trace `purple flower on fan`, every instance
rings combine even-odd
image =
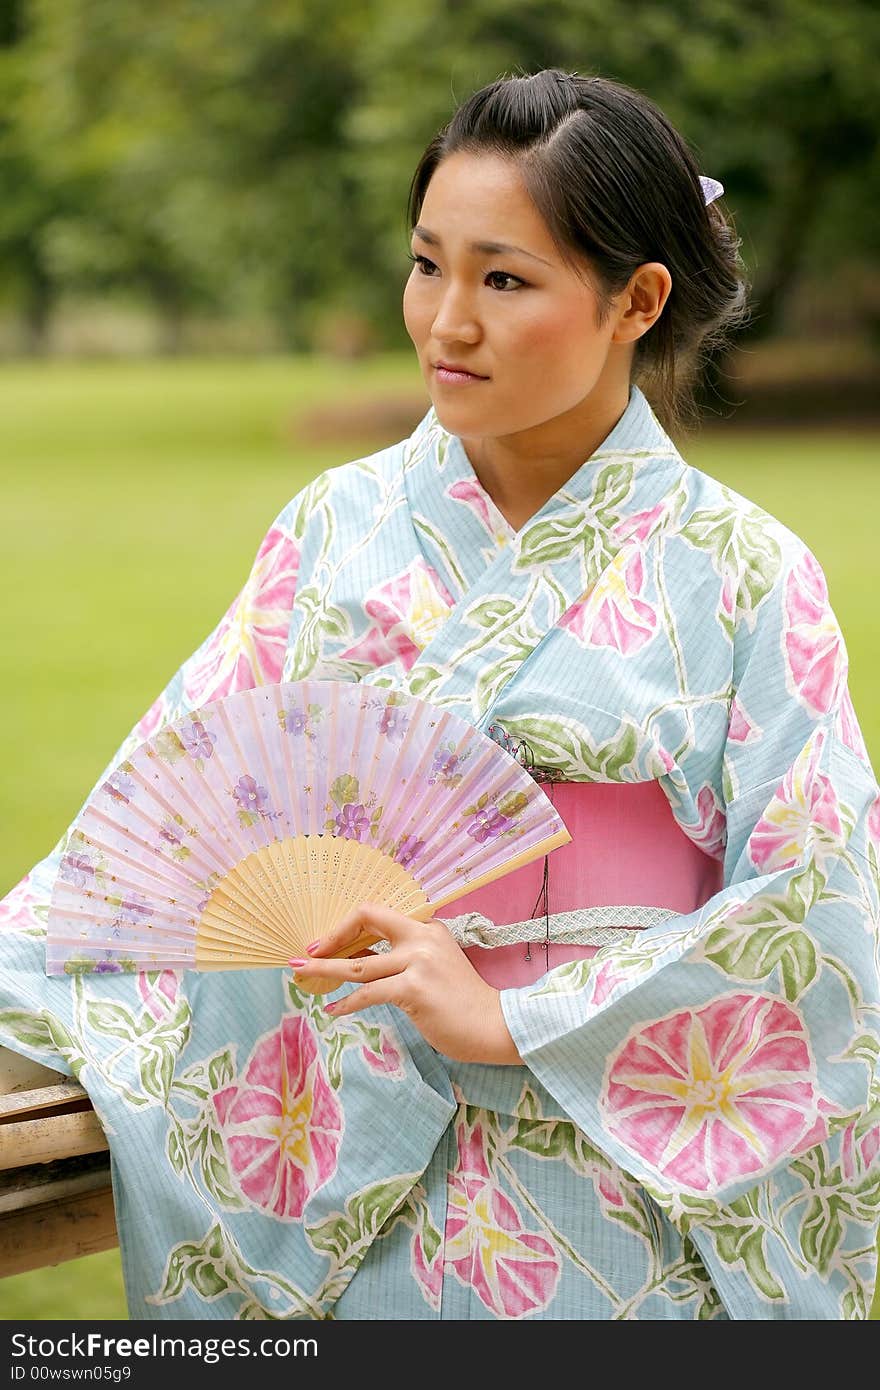
[[[216,742],[216,736],[207,730],[203,722],[199,721],[193,721],[189,728],[181,728],[180,737],[188,753],[194,758],[211,758],[213,751],[213,746]]]
[[[385,736],[390,738],[401,739],[405,733],[408,724],[408,720],[402,708],[392,705],[387,705],[384,710],[379,725],[380,732]]]
[[[62,860],[59,867],[59,874],[62,879],[73,884],[76,888],[83,888],[94,878],[94,868],[88,857],[82,854],[72,853],[66,855]]]
[[[93,973],[99,974],[110,973],[122,973],[122,966],[110,960],[104,960],[95,964]]]
[[[393,858],[403,867],[407,868],[425,849],[426,842],[413,836],[405,836]]]
[[[145,898],[139,893],[133,892],[121,901],[118,917],[123,921],[137,922],[150,914],[150,908]]]
[[[453,775],[460,760],[458,755],[446,749],[439,749],[434,755],[431,770],[427,780],[432,786],[439,778],[447,778]]]
[[[122,771],[118,770],[102,785],[102,790],[115,800],[123,802],[127,804],[134,795],[136,788],[134,780]]]
[[[285,711],[285,722],[284,727],[288,733],[295,736],[299,736],[307,732],[308,720],[308,715],[301,710],[291,707],[287,707]]]
[[[234,798],[244,810],[261,814],[266,810],[268,798],[267,789],[258,785],[252,776],[246,774],[241,776],[233,791]]]
[[[484,843],[487,839],[495,838],[504,832],[512,823],[511,819],[501,814],[497,808],[493,806],[477,812],[473,823],[467,827],[467,833],[480,843]]]
[[[159,831],[159,838],[174,846],[181,845],[183,841],[185,832],[181,824],[180,824],[170,817],[166,817],[165,821]]]
[[[362,842],[369,832],[370,826],[370,820],[362,803],[346,803],[334,820],[340,836]]]

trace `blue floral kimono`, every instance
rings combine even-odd
[[[108,1134],[127,1299],[132,1319],[373,1319],[866,1319],[874,1289],[880,1184],[878,909],[880,902],[880,794],[847,688],[847,656],[820,565],[798,537],[763,510],[685,462],[636,386],[623,416],[600,447],[518,532],[509,526],[478,481],[461,443],[429,410],[408,439],[318,475],[276,518],[229,613],[180,669],[119,750],[98,785],[139,742],[213,698],[254,685],[313,676],[404,690],[459,713],[483,730],[495,724],[570,782],[658,782],[680,829],[723,867],[723,887],[697,911],[676,915],[500,995],[522,1066],[461,1065],[435,1052],[393,1005],[334,1020],[282,970],[46,977],[44,929],[55,876],[83,872],[72,831],[0,904],[0,1042],[81,1080]]]

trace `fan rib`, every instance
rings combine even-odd
[[[212,831],[218,831],[221,839],[227,846],[231,844],[235,852],[231,857],[231,864],[237,862],[249,851],[239,839],[227,833],[227,828],[232,824],[226,818],[226,814],[207,778],[202,780],[202,786],[219,814],[211,826]],[[136,764],[141,749],[137,749],[132,759],[133,770],[138,779],[151,796],[168,813],[173,815],[175,808],[152,784],[144,779]],[[204,808],[197,805],[184,784],[185,780],[181,777],[172,782],[176,796],[180,793],[195,813],[197,822],[204,819]],[[210,845],[205,845],[206,850],[220,867],[211,871],[226,873],[230,866]],[[258,885],[250,885],[262,912],[272,912],[271,899],[267,900],[258,890]],[[161,775],[171,783],[172,777],[170,770],[160,763]],[[147,746],[146,756],[155,761],[155,752]],[[188,847],[192,857],[203,858],[192,847]],[[224,776],[226,771],[218,755],[217,764],[223,768]],[[154,780],[159,780],[159,776],[155,773]],[[134,804],[135,811],[141,809]],[[178,792],[177,781],[181,784]],[[204,717],[209,717],[202,710]]]
[[[167,860],[150,845],[122,827],[124,831],[155,857],[155,864],[149,867],[132,858],[124,848],[120,851],[100,840],[90,837],[85,840],[111,857],[124,852],[131,867],[144,875],[147,884],[128,879],[119,874],[110,876],[112,881],[140,892],[151,889],[154,880],[158,879],[173,887],[179,895],[191,888],[200,890],[193,907],[195,911],[209,889],[206,882],[194,879],[180,883],[170,879],[161,869],[167,867]],[[263,904],[260,898],[244,898],[245,910],[252,911],[255,907],[259,912],[263,912]],[[97,808],[91,808],[91,816],[104,818],[112,829],[118,829],[114,822],[105,817]],[[187,872],[181,863],[180,872],[183,877]],[[172,904],[179,900],[169,897]],[[216,874],[217,870],[212,870],[211,875]]]
[[[411,793],[410,777],[403,777],[402,770],[406,766],[412,747],[418,743],[417,736],[427,738],[427,747],[416,748],[416,765],[424,767],[428,757],[432,759],[445,726],[442,720],[431,721],[430,715],[437,713],[421,703],[412,707],[408,712],[407,727],[396,756],[392,759],[381,795],[383,804],[386,808],[384,820],[396,830],[390,847],[397,854],[410,835],[408,826],[401,833],[395,833],[400,821],[399,807]],[[429,729],[434,721],[440,725],[432,736],[425,728],[425,720]],[[410,827],[414,819],[411,815]]]
[[[82,824],[89,825],[92,820],[104,825],[117,832],[121,829],[123,834],[145,850],[150,857],[156,857],[159,863],[171,867],[168,857],[172,852],[157,849],[156,845],[140,835],[131,827],[110,816],[94,804],[85,808]],[[131,801],[130,806],[131,813],[138,816],[148,830],[161,832],[163,828],[138,803]],[[213,864],[202,855],[198,849],[187,846],[188,853],[185,858],[196,862],[209,873],[217,870],[217,862]],[[184,859],[174,859],[173,864],[177,865],[182,876],[186,871],[183,867]],[[96,842],[109,853],[117,853],[115,847],[107,847]],[[154,790],[145,782],[144,789],[152,796]],[[219,860],[221,869],[225,866]],[[218,856],[211,855],[216,860]]]
[[[259,860],[257,862],[263,870],[268,899],[272,905],[272,916],[279,918],[279,925],[283,925],[283,915],[276,905],[284,899],[283,886],[272,863]],[[239,765],[244,770],[242,776],[247,775],[254,776],[248,766],[250,760],[243,753],[235,730],[232,725],[228,710],[225,705],[219,709],[220,719],[225,728]],[[256,812],[259,820],[248,828],[258,828],[266,845],[272,844],[276,838],[270,834],[271,819],[267,821],[266,817],[281,816],[281,811],[265,812],[259,807]],[[255,877],[259,882],[261,875],[255,865]],[[255,814],[242,808],[242,814],[247,815]]]
[[[571,840],[570,834],[565,827],[533,847],[525,850],[471,879],[439,898],[431,899],[435,910],[489,883],[526,864],[530,863]]]
[[[511,837],[497,837],[488,850],[485,841],[472,836],[469,854],[464,853],[465,843],[450,834],[447,842],[450,847],[433,859],[424,886],[432,899],[451,879],[451,874],[463,874],[467,878],[474,863],[492,867],[492,861],[498,862],[501,850],[505,851]],[[535,834],[542,841],[547,836],[546,814],[542,824],[532,828],[531,822],[543,808],[538,787],[527,772],[511,758],[507,776],[495,785],[489,805],[499,805],[507,795],[520,790],[526,797],[528,805],[521,824],[516,828],[516,838],[534,842]],[[488,750],[486,757],[477,762],[458,789],[456,797],[444,809],[446,815],[475,815],[479,807],[474,802],[475,791],[480,791],[484,762],[493,755]],[[457,830],[461,822],[453,819],[447,828],[451,831]],[[534,849],[532,857],[538,857],[540,850]],[[428,828],[433,829],[437,816]],[[527,848],[523,845],[521,853]]]
[[[308,935],[309,927],[309,906],[308,897],[302,886],[308,882],[308,875],[304,844],[308,829],[305,815],[300,814],[301,802],[297,793],[299,785],[294,769],[290,742],[295,735],[292,726],[298,727],[298,715],[307,721],[308,711],[297,710],[291,705],[284,706],[282,698],[282,687],[276,685],[273,689],[277,723],[282,732],[280,740],[282,762],[285,770],[285,785],[295,831],[293,854],[295,891],[291,907],[301,937],[307,945],[314,938]],[[305,721],[298,736],[307,738]]]
[[[413,802],[411,787],[404,789],[408,779],[400,779],[397,799],[394,803],[394,812],[409,792],[408,819],[404,821],[398,840],[401,844],[411,839],[422,840],[426,846],[431,845],[431,836],[434,824],[443,819],[449,791],[438,785],[436,779],[430,780],[425,776],[417,799]],[[426,746],[419,750],[418,766],[432,770],[442,741],[451,722],[448,712],[441,711],[433,734],[429,736]],[[452,758],[459,758],[476,731],[469,724],[460,739],[453,742]],[[437,714],[425,706],[416,713],[407,732],[406,745],[423,719],[430,718],[431,713]],[[438,809],[426,821],[427,807],[430,802]]]
[[[288,809],[288,797],[279,785],[272,759],[267,754],[261,724],[256,707],[256,702],[252,702],[248,707],[255,742],[263,773],[270,788],[275,805],[279,807],[287,827],[287,834],[275,840],[275,845],[286,846],[292,835],[296,833]],[[281,888],[281,904],[286,924],[286,938],[299,942],[300,938],[297,888],[290,870],[290,856],[283,847],[279,852],[268,855],[276,871]],[[292,950],[297,950],[299,946],[294,946]]]
[[[99,867],[95,873],[102,873],[109,881],[136,892],[151,888],[157,880],[165,884],[177,894],[190,893],[198,885],[196,880],[174,881],[159,869],[158,862],[165,866],[165,861],[159,860],[154,869],[133,858],[125,847],[120,849],[97,838],[92,834],[87,835],[81,831],[79,844],[74,848],[73,852],[80,848],[98,850],[113,866],[115,873],[107,873]],[[65,879],[58,877],[58,889],[63,892],[65,888],[76,891],[75,885],[66,883]],[[114,863],[114,858],[121,854],[125,856],[126,864]],[[176,901],[169,893],[163,895],[170,902]],[[92,812],[96,817],[101,812]],[[144,848],[151,848],[144,842]]]
[[[224,874],[254,849],[253,843],[243,840],[240,832],[245,828],[240,818],[245,809],[240,807],[236,812],[239,824],[236,830],[227,810],[228,802],[221,802],[210,779],[216,773],[218,779],[226,784],[225,795],[235,800],[233,788],[235,784],[222,755],[215,746],[205,764],[207,775],[203,776],[201,786],[209,797],[217,813],[211,829],[218,830],[224,841],[233,845],[236,851],[229,863],[221,865]],[[275,906],[275,894],[258,878],[247,884],[262,915],[275,920],[277,925],[283,926],[283,919]],[[225,700],[218,700],[198,711],[202,722],[210,722],[216,713],[224,725],[228,718]],[[229,698],[238,708],[242,696],[251,692],[239,692]],[[181,790],[191,805],[195,805],[186,787],[182,785]]]
[[[374,890],[377,876],[383,864],[391,857],[387,855],[387,842],[381,840],[379,844],[371,843],[369,847],[382,857],[377,860],[371,856],[363,856],[355,861],[350,882],[344,874],[342,890],[336,910],[340,917],[360,904],[374,900],[377,896]],[[361,752],[362,762],[358,764],[359,787],[365,782],[373,799],[371,804],[378,805],[381,815],[379,822],[371,822],[371,834],[375,834],[375,826],[383,824],[388,816],[381,788],[375,782],[373,770],[375,764],[381,765],[380,750],[388,744],[382,729],[384,714],[375,723],[375,732],[372,747],[367,747],[366,753]],[[368,707],[380,702],[372,687],[357,687],[357,696],[360,701],[361,731]],[[362,731],[358,745],[368,742]],[[366,762],[367,772],[362,771]]]
[[[180,809],[163,794],[170,787],[175,797],[182,796],[196,823],[204,820],[205,806],[198,804],[190,794],[182,777],[175,779],[165,760],[158,757],[154,749],[148,746],[136,749],[130,759],[131,774],[154,801],[173,819]],[[242,847],[236,836],[229,834],[229,824],[209,782],[204,778],[201,789],[210,797],[218,813],[213,826],[227,846],[229,861],[234,862]],[[190,854],[201,859],[206,852],[215,861],[214,868],[226,869],[223,857],[213,846],[202,841],[197,849],[189,846]],[[154,819],[133,800],[130,807],[144,819],[150,828],[158,828]],[[153,772],[152,780],[148,779],[139,765],[145,758],[159,769]]]

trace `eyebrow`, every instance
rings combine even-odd
[[[550,267],[550,262],[522,248],[494,241],[473,241],[468,244],[469,249],[474,253],[497,254],[512,253],[526,256]],[[429,244],[438,246],[442,245],[440,238],[423,227],[418,225],[413,228],[413,233]]]

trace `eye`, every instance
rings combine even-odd
[[[436,269],[434,263],[424,256],[410,253],[409,258],[413,264],[419,266],[423,274],[430,274],[429,269]]]
[[[509,273],[500,271],[489,271],[486,278],[491,281],[503,281],[510,282],[507,286],[495,284],[494,288],[507,291],[527,284],[522,279]],[[409,259],[415,265],[419,266],[421,273],[432,279],[431,272],[437,270],[437,266],[425,256],[409,253]]]
[[[493,271],[488,274],[488,279],[503,280],[513,282],[512,289],[525,283],[517,277],[508,273],[499,271]],[[496,286],[496,288],[505,288],[500,286]]]

